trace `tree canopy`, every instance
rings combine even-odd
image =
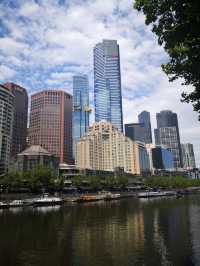
[[[138,11],[142,11],[146,17],[145,21],[147,25],[152,25],[152,30],[158,37],[158,43],[164,47],[170,58],[168,63],[162,65],[163,70],[168,75],[170,82],[180,77],[184,79],[183,85],[192,85],[194,90],[182,93],[182,101],[189,103],[190,102],[192,103],[194,110],[198,112],[200,121],[200,1],[198,0],[135,0],[134,6]]]

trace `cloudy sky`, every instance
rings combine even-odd
[[[181,142],[190,142],[194,144],[197,163],[200,167],[200,125],[198,121],[197,114],[193,112],[191,105],[180,103],[180,95],[183,90],[189,90],[189,88],[181,86],[181,80],[170,84],[167,78],[160,68],[160,64],[167,61],[167,56],[163,50],[157,43],[156,37],[152,34],[150,28],[145,25],[143,15],[134,10],[132,0],[16,0],[0,0],[0,83],[12,81],[25,87],[31,93],[44,89],[53,88],[61,88],[72,93],[72,75],[77,74],[88,74],[90,82],[90,91],[91,105],[93,105],[93,46],[104,39],[116,39],[120,46],[124,122],[137,122],[137,116],[140,111],[147,110],[151,112],[153,129],[156,125],[155,114],[164,109],[170,109],[178,114],[181,138]]]

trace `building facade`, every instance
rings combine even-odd
[[[144,135],[144,141],[147,145],[148,144],[152,143],[152,135],[151,124],[150,113],[146,111],[141,112],[138,116],[138,119],[139,123],[143,126],[145,130]]]
[[[77,143],[76,148],[76,163],[78,168],[83,169],[88,169],[104,171],[114,171],[118,168],[123,169],[124,172],[134,174],[140,174],[146,167],[145,165],[146,159],[144,155],[144,144],[135,142],[125,136],[114,126],[110,122],[102,121],[98,123],[94,123],[90,128],[86,136],[82,137]]]
[[[189,143],[185,143],[187,144],[181,144],[183,160],[183,168],[187,170],[190,170],[196,168],[195,157],[193,148],[193,144]]]
[[[72,100],[72,96],[64,91],[58,90],[46,90],[35,94],[31,96],[30,124],[29,129],[29,135],[28,137],[30,145],[39,145],[55,156],[59,157],[60,163],[64,162],[68,163],[72,163]]]
[[[74,76],[73,79],[73,153],[75,156],[75,145],[78,140],[87,132],[89,125],[89,114],[91,110],[89,107],[89,85],[88,78],[85,74],[81,76]]]
[[[171,151],[173,155],[173,159],[174,167],[177,169],[182,167],[182,156],[180,140],[179,130],[177,114],[169,110],[164,110],[166,111],[160,111],[162,112],[156,114],[157,124],[157,129],[155,129],[155,141],[156,145],[160,145],[165,147],[170,151]]]
[[[58,172],[59,160],[59,158],[54,156],[46,150],[41,147],[42,146],[36,145],[32,145],[17,155],[17,164],[18,170],[23,172],[25,171],[29,171],[35,168],[40,165],[51,169],[52,170],[56,173]]]
[[[11,157],[16,158],[17,154],[24,150],[26,147],[27,129],[28,109],[28,95],[26,89],[16,84],[12,83],[5,83],[3,86],[10,90],[13,94],[14,96],[14,112],[13,131],[11,149]]]
[[[116,40],[103,40],[103,42],[96,45],[94,49],[94,93],[95,115],[95,121],[98,122],[102,120],[105,120],[111,123],[122,132],[123,130],[123,122],[122,105],[121,84],[120,61],[119,46]]]
[[[168,150],[162,147],[154,147],[156,148],[152,148],[152,153],[153,167],[157,170],[173,170],[174,166],[173,165],[173,153]]]
[[[5,87],[1,85],[0,86],[0,175],[8,171],[9,163],[10,159],[10,155],[12,139],[13,122],[14,114],[14,96],[10,90],[9,90]]]
[[[131,123],[129,124],[125,124],[125,135],[131,139],[131,140],[135,141],[139,141],[144,143],[145,141],[145,131],[146,131],[143,125],[139,123]]]

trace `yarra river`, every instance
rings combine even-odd
[[[96,266],[122,266],[145,265],[159,266],[160,265],[200,265],[200,194],[198,195],[188,196],[177,199],[175,198],[147,200],[139,200],[131,198],[107,202],[99,202],[80,204],[70,204],[59,207],[49,207],[31,208],[7,210],[0,210],[0,266]]]

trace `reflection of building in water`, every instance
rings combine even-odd
[[[199,210],[200,210],[199,205],[191,205],[189,208],[189,215],[188,213],[190,227],[191,243],[192,247],[193,259],[194,265],[200,265],[200,235]]]
[[[170,263],[167,257],[168,255],[167,247],[165,241],[162,230],[160,229],[159,224],[159,214],[158,209],[155,209],[154,212],[153,228],[154,232],[154,242],[157,249],[161,257],[161,264],[164,265],[170,265]]]
[[[144,225],[143,214],[142,210],[134,211],[134,210],[130,213],[125,211],[120,211],[114,206],[108,209],[104,208],[99,208],[99,213],[97,212],[99,216],[98,220],[91,216],[92,212],[86,210],[85,217],[81,222],[76,225],[76,230],[74,231],[73,242],[73,246],[76,254],[75,256],[83,257],[86,260],[95,257],[99,257],[102,261],[102,265],[110,263],[110,265],[117,260],[117,265],[128,265],[128,261],[131,257],[133,263],[137,262],[139,252],[138,251],[142,252],[144,248]],[[88,264],[92,265],[90,260]],[[84,265],[87,265],[85,260]],[[109,213],[103,213],[104,211]],[[85,220],[85,223],[82,222]],[[96,205],[94,208],[96,209]]]
[[[182,200],[167,199],[165,200],[163,199],[159,201],[153,201],[145,205],[144,216],[144,236],[146,240],[145,245],[145,254],[152,254],[152,257],[148,259],[149,265],[155,265],[155,260],[157,256],[158,265],[192,265],[192,255],[190,235],[189,231],[188,216],[188,203]]]

